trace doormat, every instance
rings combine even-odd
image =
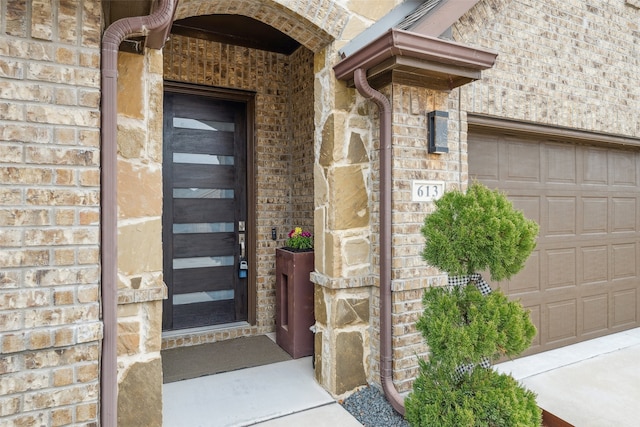
[[[163,382],[167,383],[189,379],[257,366],[291,360],[291,356],[278,346],[275,342],[265,335],[250,337],[245,337],[211,343],[165,350],[161,351],[163,374]]]

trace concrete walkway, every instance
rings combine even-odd
[[[276,427],[302,426],[309,427],[356,427],[361,425],[314,380],[311,357],[163,385],[163,414],[165,427],[216,427],[239,426]],[[538,395],[538,402],[541,407],[577,427],[640,427],[640,328],[496,365],[498,371],[510,373]]]
[[[499,371],[511,374],[538,395],[537,402],[543,408],[567,422],[577,427],[640,427],[640,328],[638,328],[535,355],[522,358],[495,366]]]
[[[245,426],[256,425],[260,427],[308,426],[313,427],[357,427],[362,426],[314,380],[311,357],[299,359],[188,380],[165,384],[163,388],[163,426],[168,427],[210,427]]]

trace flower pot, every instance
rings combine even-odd
[[[310,274],[314,269],[314,251],[294,252],[284,248],[277,248],[276,253],[276,343],[294,358],[298,358],[313,355],[314,339],[313,333],[310,329],[315,322],[314,313],[314,287],[310,280]]]

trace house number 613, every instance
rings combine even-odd
[[[433,201],[439,199],[443,195],[444,191],[444,181],[419,181],[415,180],[417,181],[412,181],[412,201],[416,201],[420,202],[427,201]]]

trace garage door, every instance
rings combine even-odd
[[[638,150],[585,145],[551,140],[532,139],[474,132],[469,134],[469,175],[491,188],[503,189],[515,206],[541,226],[536,249],[528,261],[524,270],[508,282],[497,284],[510,296],[521,301],[530,312],[539,333],[527,355],[639,326],[640,313],[638,268],[640,264],[639,199],[640,154]]]

